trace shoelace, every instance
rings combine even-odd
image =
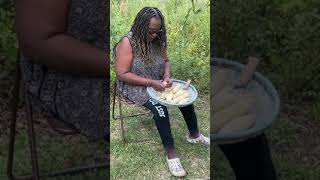
[[[206,145],[210,145],[210,140],[211,139],[207,138],[201,134],[198,138],[193,139],[189,137],[189,140],[194,143],[202,143]]]
[[[174,171],[181,171],[182,169],[182,168],[181,164],[177,161],[171,161],[170,164],[171,169],[174,169]]]
[[[209,143],[207,139],[201,134],[199,138],[200,139],[196,139],[202,143],[207,144],[205,145],[209,145]]]

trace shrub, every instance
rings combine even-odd
[[[320,74],[319,76],[320,66],[319,59],[320,53],[319,49],[320,45],[319,37],[320,27],[320,13],[319,8],[320,2],[315,0],[294,0],[290,1],[278,0],[266,1],[268,0],[254,1],[216,0],[214,6],[214,13],[215,23],[211,25],[214,30],[214,56],[231,59],[243,62],[251,50],[255,50],[261,56],[263,60],[259,68],[267,77],[273,81],[283,98],[289,100],[294,98],[295,101],[306,100],[315,100],[320,94]]]

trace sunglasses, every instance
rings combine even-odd
[[[153,30],[149,29],[149,34],[152,35],[155,33],[159,36],[162,35],[163,31],[164,30],[159,29],[161,30]]]

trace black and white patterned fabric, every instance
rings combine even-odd
[[[24,57],[22,51],[21,62],[21,67],[23,78],[27,91],[31,96],[35,103],[33,104],[40,106],[53,117],[72,125],[75,127],[90,140],[95,141],[107,137],[109,133],[109,79],[105,78],[81,78],[53,70],[43,65],[31,63],[29,57]],[[67,20],[66,34],[82,41],[93,45],[105,51],[107,51],[109,45],[107,27],[109,16],[107,13],[106,1],[96,0],[71,0],[70,2]]]
[[[165,59],[166,58],[161,55],[160,48],[152,43],[151,44],[151,54],[153,61],[152,63],[148,64],[144,63],[144,62],[139,54],[139,52],[133,48],[133,58],[131,66],[131,72],[142,77],[151,79],[160,80],[162,79],[164,70]],[[121,96],[126,98],[138,105],[142,105],[148,101],[149,97],[147,93],[147,87],[145,86],[137,86],[131,85],[125,82],[117,80],[117,87],[119,91]],[[134,42],[131,36],[133,34],[130,32],[124,37],[128,37],[132,47],[134,47]]]

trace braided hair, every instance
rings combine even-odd
[[[157,39],[155,39],[155,44],[160,47],[160,51],[162,56],[166,59],[167,57],[167,44],[166,29],[163,15],[162,14],[158,8],[152,7],[144,7],[137,15],[131,28],[132,36],[133,41],[135,42],[133,47],[138,53],[141,56],[145,63],[149,64],[153,62],[153,60],[150,54],[150,43],[151,43],[149,39],[149,30],[148,26],[150,22],[150,19],[154,17],[160,18],[161,22],[161,27],[162,33],[159,35],[157,35]]]

